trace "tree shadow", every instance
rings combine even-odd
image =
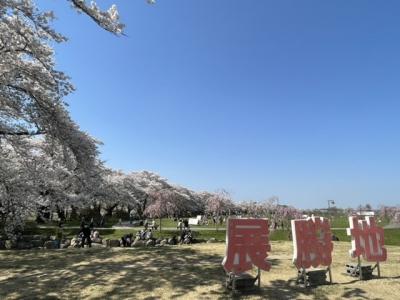
[[[315,288],[306,288],[296,285],[295,279],[287,280],[273,280],[252,291],[235,295],[225,288],[225,273],[221,265],[223,256],[215,254],[210,254],[188,247],[172,246],[157,248],[117,248],[83,249],[19,251],[2,251],[0,255],[0,299],[15,298],[23,299],[42,298],[48,299],[85,298],[89,292],[91,299],[136,299],[140,298],[150,300],[160,298],[160,288],[168,289],[168,298],[185,298],[189,297],[188,293],[197,290],[199,298],[225,299],[252,296],[268,299],[295,299],[307,297],[314,299],[328,299],[321,289]],[[347,288],[342,297],[352,297],[367,298],[366,292],[360,289]],[[280,265],[283,261],[279,259],[270,259],[273,266]],[[99,287],[103,288],[95,293]]]
[[[0,269],[3,276],[10,270],[9,276],[0,281],[0,299],[12,296],[17,298],[48,297],[55,293],[59,295],[68,295],[68,298],[81,298],[81,291],[91,287],[111,285],[111,289],[92,299],[102,299],[111,297],[124,298],[134,298],[135,294],[152,291],[165,284],[170,285],[173,292],[172,297],[180,297],[200,285],[209,286],[217,283],[222,285],[223,277],[223,271],[221,267],[222,256],[213,254],[204,254],[189,248],[173,247],[165,247],[163,248],[133,248],[116,250],[110,249],[69,249],[62,252],[58,251],[27,251],[21,252],[11,251],[7,253],[2,252],[0,263]],[[119,259],[121,254],[125,255],[123,260]],[[60,260],[60,255],[64,256]]]
[[[353,298],[360,299],[381,300],[384,300],[381,298],[370,298],[367,293],[367,292],[359,288],[347,288],[347,287],[343,289],[345,290],[341,297],[344,298],[355,299]]]

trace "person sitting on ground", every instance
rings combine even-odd
[[[339,238],[334,234],[332,234],[332,241],[339,241]]]
[[[133,241],[133,234],[131,233],[129,234],[127,234],[121,237],[121,240],[123,247],[130,247]]]
[[[145,240],[147,230],[141,230],[140,233],[140,238],[141,240]]]
[[[146,232],[145,239],[147,240],[152,239],[153,236],[152,229],[150,229]]]
[[[177,243],[177,239],[175,235],[171,238],[169,239],[168,240],[168,244],[172,245],[176,245]]]
[[[192,233],[190,229],[188,230],[187,230],[183,240],[182,243],[187,244],[191,244],[192,242]]]

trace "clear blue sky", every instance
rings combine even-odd
[[[160,0],[152,7],[143,0],[97,1],[103,9],[115,2],[126,25],[126,37],[116,37],[98,28],[91,20],[74,12],[64,0],[39,0],[40,7],[53,8],[59,18],[55,27],[70,38],[69,42],[57,47],[57,64],[71,76],[78,90],[68,98],[72,116],[85,130],[104,142],[101,156],[111,167],[127,171],[144,169],[154,171],[176,183],[198,190],[228,189],[235,200],[262,200],[272,195],[279,195],[281,202],[301,207],[326,207],[328,198],[335,200],[338,206],[346,207],[369,203],[375,206],[400,204],[400,1],[336,0],[332,1],[278,0]]]

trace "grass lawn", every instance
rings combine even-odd
[[[214,238],[219,241],[225,241],[226,237],[226,233],[225,228],[220,228],[218,231],[214,229],[196,231],[196,227],[191,227],[194,233],[194,237],[199,240],[207,240],[211,238]],[[102,238],[117,239],[128,233],[136,234],[138,230],[137,228],[129,229],[103,229],[99,230],[100,234]],[[388,245],[400,246],[400,229],[395,229],[392,228],[388,229],[384,229],[385,235],[385,244]],[[276,230],[270,232],[270,241],[289,241],[289,230]],[[24,234],[34,234],[55,235],[57,229],[53,228],[37,228],[33,227],[25,230]],[[340,241],[350,242],[350,238],[347,234],[345,229],[333,229],[332,233],[338,237]],[[175,230],[162,230],[161,232],[157,230],[153,232],[156,238],[161,237],[171,237],[180,233]],[[74,237],[79,231],[79,229],[64,229],[64,235],[70,238]]]
[[[345,228],[349,227],[349,225],[348,216],[342,215],[338,215],[330,216],[326,215],[324,216],[330,219],[331,227],[334,228]],[[376,217],[377,220],[380,219],[379,226],[383,227],[389,224],[390,222],[389,223],[390,220],[386,218],[382,218]]]
[[[220,265],[225,251],[225,245],[221,243],[159,248],[118,248],[18,251],[0,251],[0,299],[172,299],[229,299],[230,295],[223,286],[224,274]],[[400,247],[388,246],[389,260],[381,265],[382,278],[368,281],[359,281],[343,274],[345,263],[349,262],[348,253],[349,243],[335,242],[332,269],[334,284],[307,289],[295,286],[294,280],[296,271],[291,262],[292,246],[291,242],[272,242],[272,251],[269,256],[272,263],[271,272],[262,272],[262,282],[260,290],[243,296],[244,299],[340,299],[344,298],[359,299],[398,299],[398,291],[400,287],[400,269],[398,268],[400,256]]]

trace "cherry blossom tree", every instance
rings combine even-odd
[[[391,223],[398,224],[400,223],[400,207],[392,206],[385,206],[383,205],[380,207],[379,214],[382,219],[388,219]]]
[[[153,192],[151,196],[153,199],[152,203],[146,208],[145,213],[147,215],[151,218],[159,218],[159,230],[162,231],[161,225],[161,221],[162,217],[174,215],[178,209],[176,201],[176,196],[173,190],[169,189],[165,189],[167,190],[162,190],[154,193]]]
[[[207,199],[206,206],[206,212],[209,213],[217,218],[217,219],[224,214],[229,214],[230,210],[234,208],[234,205],[232,201],[228,192],[224,190],[223,190],[216,192],[214,195]],[[216,222],[216,230],[218,230],[218,222]]]
[[[39,11],[32,0],[0,0],[0,166],[2,174],[0,188],[0,216],[3,228],[9,233],[22,226],[23,221],[39,203],[50,202],[58,207],[67,203],[81,202],[90,191],[96,181],[100,164],[97,158],[99,142],[86,133],[80,130],[78,125],[70,118],[64,98],[75,89],[66,75],[55,68],[53,44],[65,42],[66,38],[51,27],[51,23],[54,18],[53,12],[45,12]],[[106,12],[100,10],[94,2],[89,6],[84,0],[70,1],[73,7],[87,15],[103,28],[118,35],[122,33],[123,25],[119,23],[118,11],[114,5]]]

